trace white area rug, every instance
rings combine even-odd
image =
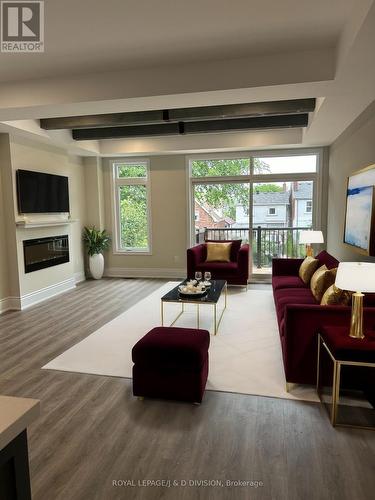
[[[267,290],[253,290],[229,289],[228,298],[228,305],[216,336],[211,335],[209,376],[207,386],[208,390],[223,391],[309,401],[319,401],[313,387],[296,386],[291,393],[286,393],[281,349],[273,301],[272,292]],[[132,378],[131,348],[150,328],[160,325],[160,298],[177,283],[169,282],[125,312],[47,364],[42,368],[66,371]],[[196,327],[196,305],[188,305],[185,312],[174,326]],[[213,311],[211,305],[200,305],[201,328],[212,329]],[[181,308],[180,304],[165,304],[165,324],[170,324],[177,315]],[[218,305],[222,306],[223,297]]]

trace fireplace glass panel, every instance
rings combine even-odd
[[[62,236],[57,236],[23,241],[24,253],[25,273],[27,273],[69,262],[69,242],[68,235],[64,235]]]

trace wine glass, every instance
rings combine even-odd
[[[204,278],[205,282],[210,282],[211,278],[211,272],[207,271],[204,274]]]
[[[203,272],[197,271],[195,273],[195,278],[198,283],[202,280],[202,273]]]

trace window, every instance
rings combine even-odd
[[[274,156],[266,157],[268,156],[254,158],[254,174],[266,174],[270,175],[275,174],[285,174],[308,173],[315,173],[317,166],[317,158],[315,154],[310,155],[292,156]]]
[[[195,242],[199,229],[204,229],[205,239],[235,239],[231,237],[235,235],[244,240],[244,242],[248,242],[248,235],[249,217],[247,208],[249,197],[249,183],[204,183],[196,182],[193,187],[193,197],[194,203],[198,203],[204,208],[204,215],[198,224],[196,218],[194,226],[195,236]],[[241,231],[242,226],[246,228],[245,231]]]
[[[113,163],[113,179],[115,207],[115,228],[114,233],[116,237],[116,251],[122,253],[128,252],[137,253],[150,253],[151,249],[150,226],[150,190],[149,167],[148,161],[126,161],[117,161]]]
[[[195,221],[197,221],[198,222],[200,218],[199,213],[199,211],[195,211]]]
[[[214,156],[204,155],[200,158],[197,154],[189,158],[190,194],[189,206],[191,243],[197,243],[209,239],[240,239],[244,242],[251,242],[253,254],[253,273],[263,275],[270,272],[273,257],[299,257],[304,248],[298,244],[300,231],[318,225],[322,215],[319,206],[322,188],[321,169],[321,151],[317,149],[300,149],[302,150],[229,153]],[[195,213],[198,203],[202,209],[200,213],[200,222],[196,220]]]
[[[250,175],[250,158],[234,158],[232,159],[227,159],[193,160],[191,163],[191,177],[212,177],[231,176]]]

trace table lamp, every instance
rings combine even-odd
[[[315,243],[324,243],[324,239],[322,231],[306,230],[302,231],[301,230],[299,242],[301,244],[305,244],[306,246],[306,256],[310,256],[313,257],[313,251],[312,244]]]
[[[375,292],[375,264],[363,262],[341,262],[338,267],[335,284],[337,287],[343,290],[353,291],[352,300],[352,309],[350,331],[349,336],[353,338],[360,339],[364,339],[363,328],[363,292]]]

